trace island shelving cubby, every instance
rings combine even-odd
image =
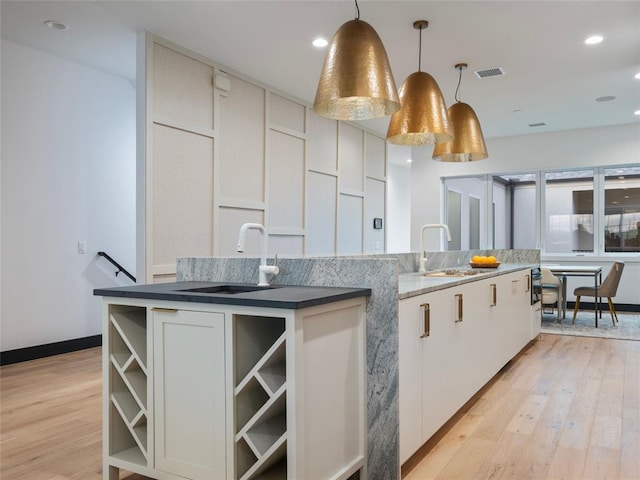
[[[146,308],[113,305],[109,307],[108,317],[109,355],[108,370],[110,389],[108,408],[110,412],[111,428],[112,434],[109,439],[109,454],[124,461],[146,466],[148,459],[147,421],[148,417],[147,400],[148,372],[147,367]]]
[[[265,477],[270,478],[286,479],[286,439],[287,435],[286,412],[286,338],[285,319],[242,315],[235,315],[234,320],[235,333],[234,337],[235,377],[237,385],[234,390],[236,410],[236,480],[246,480]]]

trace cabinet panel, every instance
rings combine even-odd
[[[384,139],[365,132],[366,152],[366,176],[373,177],[379,179],[384,179],[386,176],[386,144]]]
[[[337,186],[337,177],[314,172],[308,172],[307,231],[305,254],[310,255],[334,255],[336,251]]]
[[[194,256],[212,256],[213,216],[213,140],[207,137],[155,124],[154,131],[153,205],[153,266],[174,265],[177,257]]]
[[[319,116],[309,109],[308,118],[309,123],[307,141],[308,168],[321,172],[335,174],[337,170],[337,153],[338,123],[336,120],[332,120]]]
[[[422,370],[421,351],[423,328],[420,321],[420,304],[426,296],[419,296],[399,301],[399,325],[398,329],[399,341],[399,386],[400,462],[404,463],[422,444],[422,385],[421,374]],[[437,385],[433,388],[438,389]]]
[[[364,131],[344,123],[340,123],[339,128],[338,155],[338,163],[340,175],[340,191],[363,192],[364,188],[364,173],[363,140]]]
[[[264,191],[265,171],[264,167],[265,151],[265,93],[264,89],[230,75],[231,87],[227,96],[220,96],[220,105],[219,176],[224,181],[219,182],[219,190],[220,198],[259,202],[264,202]]]
[[[337,249],[337,255],[348,255],[361,254],[362,250],[363,228],[362,230],[363,208],[364,199],[362,197],[340,194],[339,199],[338,224]]]
[[[362,459],[364,450],[365,413],[366,407],[363,376],[365,369],[364,311],[361,304],[327,313],[323,312],[313,315],[305,315],[302,328],[304,348],[301,357],[303,386],[297,385],[305,403],[299,407],[314,413],[305,417],[304,432],[304,449],[305,454],[304,470],[297,473],[296,478],[313,479],[335,478],[336,474],[345,466]]]
[[[156,43],[154,47],[154,65],[153,84],[154,114],[163,118],[196,127],[213,129],[213,67]]]
[[[268,255],[273,256],[277,254],[281,256],[286,255],[297,255],[301,256],[304,255],[304,237],[301,235],[269,235],[268,251]]]
[[[157,469],[189,478],[226,478],[226,466],[225,353],[224,314],[177,310],[179,311],[154,311],[154,358],[163,360],[154,364],[154,385],[155,465]]]
[[[305,133],[305,107],[300,104],[273,93],[271,93],[269,98],[270,100],[270,121],[275,124],[294,130],[301,133]]]
[[[269,218],[269,228],[304,228],[304,213],[303,209],[304,201],[304,140],[276,131],[271,129],[270,133],[269,158],[269,201],[268,206]],[[289,254],[294,252],[285,252]]]

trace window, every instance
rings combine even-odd
[[[486,175],[480,176],[446,179],[444,183],[446,195],[445,217],[451,234],[452,241],[448,243],[448,250],[466,250],[483,248],[487,231],[486,227],[487,217],[484,207],[486,200],[485,188],[487,180]]]
[[[605,252],[640,252],[640,174],[639,169],[629,168],[620,168],[614,169],[606,168],[604,172],[604,240]]]
[[[594,179],[592,170],[582,170],[578,171],[571,171],[549,172],[545,174],[545,192],[546,232],[545,251],[551,253],[582,253],[594,251],[594,204],[593,191]]]
[[[462,199],[462,209],[450,210],[445,202],[445,218],[451,223],[454,219],[461,233],[461,249],[480,248],[533,249],[542,244],[544,254],[558,255],[613,254],[640,253],[640,163],[621,167],[582,168],[574,170],[526,172],[494,175],[443,179],[446,191],[456,190]],[[484,182],[490,198],[485,202],[480,185]],[[480,219],[479,227],[475,222],[476,217]],[[452,209],[455,203],[449,199]],[[480,202],[475,201],[476,194]]]
[[[494,248],[503,249],[513,248],[518,249],[535,249],[537,244],[536,209],[537,190],[536,185],[536,173],[520,173],[516,174],[493,176],[493,230]]]

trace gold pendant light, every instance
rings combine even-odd
[[[425,72],[421,72],[421,60],[422,30],[428,27],[428,22],[424,20],[417,20],[412,26],[420,31],[419,58],[419,66],[418,71],[408,76],[403,83],[400,90],[400,97],[402,108],[391,117],[386,139],[392,144],[414,145],[437,144],[451,140],[453,135],[444,99],[438,84],[432,76]]]
[[[466,162],[486,159],[488,155],[484,139],[479,121],[473,109],[467,104],[459,101],[458,94],[462,74],[462,70],[467,69],[467,64],[463,63],[459,63],[454,67],[460,71],[458,84],[455,96],[456,103],[449,107],[448,114],[453,127],[454,139],[448,142],[436,145],[433,152],[433,159],[449,162]]]
[[[359,8],[356,0],[357,18],[347,22],[340,27],[333,37],[325,59],[317,90],[313,108],[321,116],[339,120],[362,120],[382,117],[390,115],[400,109],[400,102],[386,51],[380,38],[373,27],[359,18]]]

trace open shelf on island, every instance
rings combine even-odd
[[[118,331],[122,338],[129,347],[133,354],[138,357],[143,368],[146,369],[147,348],[146,347],[146,309],[139,307],[119,306],[115,305],[111,307],[111,321]]]
[[[234,315],[234,355],[235,363],[234,378],[236,440],[236,479],[246,480],[268,478],[286,480],[286,441],[287,433],[286,410],[286,326],[284,318],[243,315]]]
[[[146,366],[147,353],[146,308],[118,305],[109,305],[109,335],[108,352],[110,374],[109,375],[109,411],[110,423],[108,452],[111,457],[140,466],[148,466],[147,455],[148,436],[147,429],[147,388],[148,384]]]

